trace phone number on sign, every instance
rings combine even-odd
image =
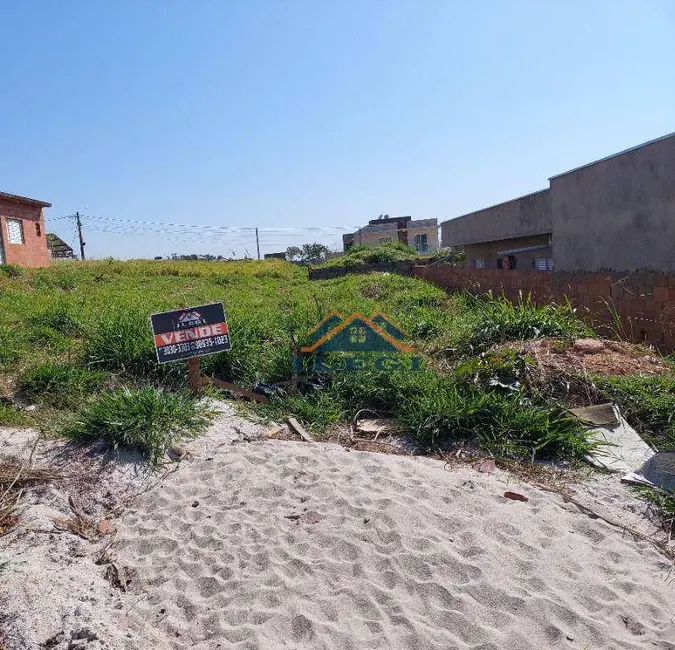
[[[226,345],[229,341],[229,336],[216,336],[216,337],[201,339],[183,343],[164,346],[159,349],[163,355],[168,356],[183,352],[186,352],[209,348],[215,345],[215,346]]]

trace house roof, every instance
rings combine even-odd
[[[0,199],[10,200],[30,205],[42,207],[52,207],[52,204],[47,202],[18,195],[8,193],[0,191]]]
[[[73,251],[72,247],[64,241],[57,235],[53,233],[47,233],[46,237],[47,237],[48,246],[55,250],[66,250]]]
[[[456,216],[446,220],[441,223],[442,226],[450,222],[462,219],[502,206],[541,194],[550,192],[550,188],[544,188],[530,193],[495,204],[475,210],[471,212]]]
[[[549,177],[549,181],[575,172],[603,162],[623,155],[634,151],[643,147],[647,146],[675,137],[675,132],[654,139],[629,148],[582,165],[556,175]]]

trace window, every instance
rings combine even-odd
[[[40,237],[41,235],[41,226],[39,222],[36,222],[35,225],[35,229],[37,237]]]
[[[485,268],[485,260],[483,259],[475,259],[474,258],[473,263],[474,268],[479,268],[481,269]]]
[[[13,219],[6,219],[6,225],[8,238],[7,240],[9,244],[23,244],[24,242],[23,229],[21,220]]]
[[[535,269],[539,271],[552,271],[554,266],[554,262],[553,258],[537,258],[535,261]]]
[[[413,240],[416,251],[420,253],[428,252],[428,234],[415,234]]]

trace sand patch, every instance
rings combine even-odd
[[[553,494],[520,483],[504,472],[481,473],[467,466],[445,470],[442,462],[429,459],[349,451],[339,445],[255,439],[267,430],[244,420],[227,411],[204,438],[190,444],[192,453],[158,484],[127,470],[110,469],[109,484],[119,491],[124,485],[135,494],[115,523],[116,532],[91,543],[67,533],[31,533],[31,526],[49,526],[49,516],[69,509],[61,487],[47,504],[30,495],[18,530],[0,541],[0,564],[6,562],[0,583],[2,629],[12,650],[54,650],[215,649],[466,649],[617,648],[673,647],[675,588],[668,580],[669,563],[646,542],[636,541]],[[642,505],[612,477],[589,482],[580,495],[627,525],[652,533],[652,525],[641,516]],[[509,489],[530,497],[527,502],[515,502],[502,496]],[[122,589],[111,574],[127,578]]]

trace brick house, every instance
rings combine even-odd
[[[43,267],[48,266],[50,260],[44,223],[43,208],[51,207],[50,203],[21,196],[0,192],[0,263],[13,264],[26,267]]]

